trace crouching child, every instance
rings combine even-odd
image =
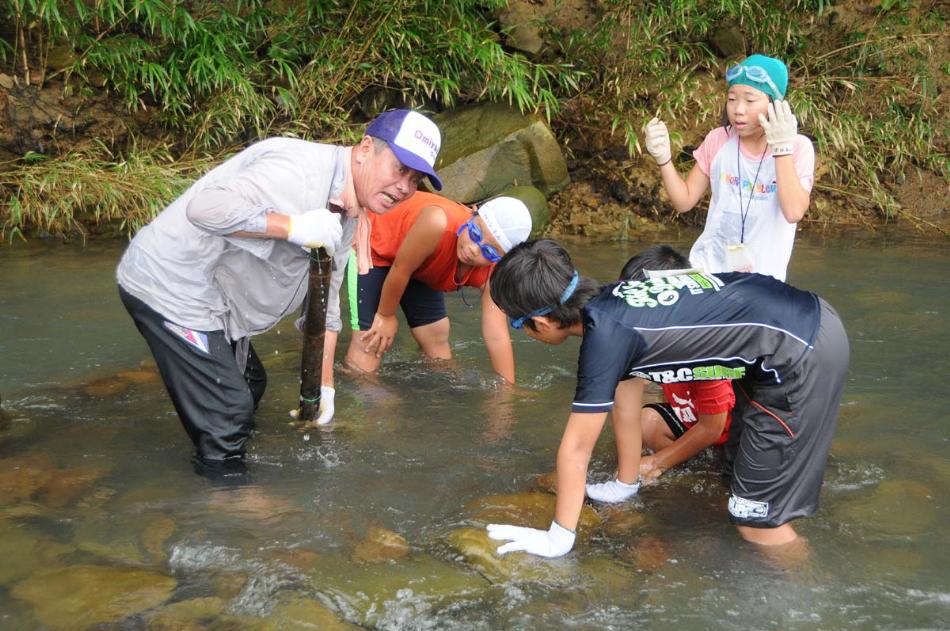
[[[507,314],[513,327],[542,342],[559,345],[570,336],[582,336],[574,402],[557,454],[557,500],[554,518],[548,531],[509,525],[488,525],[490,537],[509,542],[497,548],[499,555],[516,550],[547,557],[563,556],[573,548],[576,527],[584,499],[588,464],[595,444],[616,398],[639,411],[644,380],[660,383],[732,379],[736,395],[730,437],[724,449],[724,465],[730,482],[729,515],[745,540],[764,545],[786,544],[798,538],[790,522],[815,512],[850,356],[847,337],[836,311],[819,296],[760,274],[687,272],[653,279],[616,282],[602,287],[577,272],[568,253],[554,240],[535,240],[516,246],[496,266],[491,285],[492,300]],[[637,455],[621,460],[616,482],[632,487],[638,484],[641,439],[639,423],[618,433],[618,450]]]

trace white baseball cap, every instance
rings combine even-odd
[[[498,243],[506,253],[515,246],[529,238],[532,228],[532,220],[530,212],[524,203],[516,198],[503,196],[491,200],[479,207],[477,213],[483,220],[486,226]]]

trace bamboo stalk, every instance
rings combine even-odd
[[[304,422],[313,422],[318,417],[321,397],[322,368],[325,336],[327,304],[332,260],[324,248],[311,249],[308,293],[305,312],[304,335],[301,362],[301,378],[300,399],[298,419]]]

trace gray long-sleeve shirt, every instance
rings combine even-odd
[[[326,208],[330,198],[341,197],[347,169],[345,148],[288,138],[271,138],[255,144],[208,172],[166,208],[134,237],[118,266],[117,277],[120,286],[172,322],[196,330],[223,330],[231,341],[265,332],[300,306],[307,292],[308,251],[283,240],[228,237],[248,221],[270,210],[287,215],[297,215],[313,209]],[[335,253],[327,316],[327,329],[341,331],[339,291],[357,220],[343,217],[343,246]]]

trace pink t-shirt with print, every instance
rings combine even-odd
[[[784,280],[794,241],[796,226],[785,219],[778,202],[775,160],[767,151],[765,157],[749,154],[732,131],[719,126],[710,132],[693,154],[700,169],[710,179],[711,197],[709,212],[704,230],[690,252],[691,264],[711,272],[731,271],[727,259],[727,246],[741,243],[753,262],[753,271]],[[811,140],[799,134],[794,141],[792,157],[796,172],[803,187],[810,192],[814,182],[815,153]]]

